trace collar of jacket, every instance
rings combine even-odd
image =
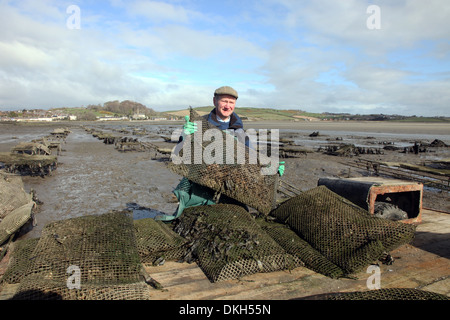
[[[239,117],[238,115],[233,112],[230,116],[230,121],[225,123],[219,121],[216,113],[216,109],[214,108],[209,114],[207,118],[208,121],[222,130],[229,129],[237,130],[238,129],[243,129],[243,125],[242,121]]]

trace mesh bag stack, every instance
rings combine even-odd
[[[127,210],[122,212],[111,212],[97,216],[86,216],[54,222],[45,226],[39,239],[29,256],[28,262],[24,269],[24,273],[17,292],[13,299],[20,300],[51,300],[55,299],[72,300],[109,300],[127,299],[140,300],[149,298],[149,286],[140,279],[141,264],[137,249],[132,218]],[[70,271],[75,266],[79,271],[79,288],[69,287]]]
[[[449,297],[442,294],[411,288],[386,288],[384,289],[372,290],[368,291],[356,292],[349,292],[330,295],[326,300],[449,300]]]
[[[200,185],[210,188],[218,194],[222,194],[254,208],[260,212],[267,215],[275,205],[277,174],[276,170],[267,170],[271,159],[260,153],[256,156],[256,151],[249,148],[243,143],[229,134],[218,129],[204,118],[200,116],[191,108],[190,113],[190,121],[200,124],[198,133],[185,137],[183,148],[177,153],[181,157],[185,157],[190,151],[189,162],[184,160],[180,163],[170,162],[168,167],[172,171]],[[215,130],[222,140],[218,143],[223,146],[221,155],[215,154],[214,141],[203,141],[206,130]],[[214,159],[219,159],[220,163],[215,162]],[[195,138],[198,134],[200,139]]]
[[[184,247],[186,240],[172,230],[169,226],[160,221],[157,221],[151,218],[146,218],[144,219],[134,220],[135,233],[136,237],[136,242],[138,253],[143,264],[147,263],[154,264],[159,260],[160,264],[163,260],[174,261],[181,259],[185,251]]]
[[[247,211],[240,206],[229,204],[219,204],[215,205],[191,207],[186,209],[175,225],[174,230],[189,241],[188,249],[183,259],[189,262],[196,259],[200,267],[211,282],[233,279],[260,272],[269,272],[294,268],[301,265],[300,261],[288,253],[267,234],[259,226]]]
[[[272,211],[271,215],[275,216],[278,220],[290,227],[293,231],[333,264],[341,269],[344,274],[351,274],[359,271],[364,267],[380,258],[386,253],[404,244],[411,242],[414,236],[415,226],[371,216],[368,212],[358,207],[349,201],[331,191],[324,186],[319,186],[290,199],[284,202]],[[315,270],[327,270],[322,259],[316,262]],[[324,274],[332,274],[335,272],[331,269]]]
[[[57,166],[58,162],[56,156],[48,155],[32,155],[24,154],[8,153],[2,152],[4,153],[0,153],[0,162],[3,162],[5,166],[5,170],[10,173],[16,173],[21,175],[42,176],[49,175]]]

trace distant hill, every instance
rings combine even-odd
[[[54,112],[59,112],[64,113],[70,115],[76,115],[79,120],[94,120],[98,117],[103,117],[107,116],[116,117],[121,117],[123,116],[130,117],[136,114],[142,115],[146,117],[155,117],[160,115],[161,113],[153,110],[138,102],[127,100],[121,101],[116,100],[103,103],[103,105],[99,104],[95,105],[91,104],[85,107],[77,108],[64,108],[50,109],[50,111]]]
[[[260,121],[269,120],[281,120],[297,121],[302,119],[312,121],[317,121],[322,119],[321,115],[317,114],[308,113],[303,111],[297,110],[280,110],[268,108],[256,108],[240,107],[236,109],[237,114],[242,118],[246,120]],[[211,106],[206,106],[202,107],[192,108],[201,115],[210,113],[209,112],[215,107]],[[188,109],[183,110],[169,111],[164,113],[171,115],[183,117],[189,113]]]
[[[319,113],[314,113],[301,110],[287,109],[263,108],[237,107],[236,112],[243,120],[254,121],[309,121],[332,120],[376,121],[393,121],[416,122],[450,122],[450,117],[430,117],[412,116],[373,114],[364,115],[344,113],[331,113],[327,112]],[[162,112],[158,112],[138,102],[128,100],[120,101],[108,101],[103,104],[93,105],[89,105],[85,107],[73,108],[65,108],[51,109],[54,113],[57,111],[65,114],[76,115],[79,120],[94,120],[98,117],[107,116],[125,116],[129,117],[135,114],[142,114],[149,118],[177,118],[181,121],[189,112],[189,108]],[[215,107],[211,106],[203,106],[193,108],[201,115],[207,114]]]
[[[330,113],[326,112],[322,113],[313,113],[300,110],[282,110],[270,108],[258,108],[238,107],[236,109],[236,113],[245,120],[256,121],[275,120],[282,121],[309,121],[332,120],[345,120],[368,121],[397,121],[420,122],[450,122],[450,117],[422,117],[412,116],[390,115],[378,114],[360,115],[358,114],[354,115],[346,113]],[[182,118],[189,113],[188,108],[182,110],[178,110],[163,112],[166,114]],[[201,115],[208,113],[215,107],[210,106],[192,108]]]

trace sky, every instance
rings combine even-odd
[[[450,116],[450,1],[446,0],[304,0],[231,0],[213,1],[209,0],[125,1],[30,0],[16,1],[0,0],[0,110],[43,109],[63,107],[82,107],[114,100],[133,100],[157,111],[165,111],[212,105],[213,90],[225,84],[238,90],[237,112],[239,107],[294,109],[307,111],[360,114],[390,114],[428,116]]]

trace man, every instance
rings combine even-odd
[[[221,130],[228,130],[228,133],[232,134],[243,143],[250,147],[249,139],[246,136],[243,127],[243,123],[239,116],[234,111],[238,97],[237,91],[228,86],[224,86],[215,90],[213,99],[214,109],[209,114],[204,116],[207,121]],[[187,115],[184,127],[184,134],[193,134],[198,129],[195,123],[189,121],[189,117]]]
[[[249,146],[249,139],[245,139],[245,133],[243,127],[243,123],[239,116],[234,112],[238,95],[237,91],[231,87],[227,86],[223,86],[215,90],[213,100],[214,108],[209,114],[204,116],[206,120],[221,130],[227,130],[238,138],[242,142]],[[169,221],[179,217],[184,209],[191,206],[215,204],[214,195],[214,191],[208,188],[199,185],[190,181],[184,177],[174,191],[174,193],[179,201],[177,211],[174,216],[159,216],[154,219],[160,220]],[[183,127],[183,134],[187,135],[194,134],[197,130],[197,124],[189,121],[189,117],[186,115],[186,122]],[[224,195],[220,197],[220,203],[232,203],[241,205],[248,210],[247,206]],[[284,171],[284,166],[282,163],[279,168],[279,174],[282,175]],[[180,138],[180,143],[183,139],[183,135]]]
[[[232,88],[228,86],[224,86],[215,90],[213,99],[213,103],[215,107],[209,114],[207,117],[208,122],[212,123],[217,127],[222,130],[231,129],[235,130],[239,129],[243,129],[243,125],[242,121],[237,114],[234,113],[235,108],[238,97],[238,93]]]
[[[238,115],[234,113],[236,102],[238,98],[238,93],[232,88],[228,86],[224,86],[215,90],[213,100],[214,108],[208,115],[204,116],[206,120],[221,130],[225,130],[229,129],[236,130],[243,130],[243,125],[242,121]],[[197,131],[196,123],[190,122],[187,115],[185,125],[183,126],[184,130],[184,134],[192,134]]]

